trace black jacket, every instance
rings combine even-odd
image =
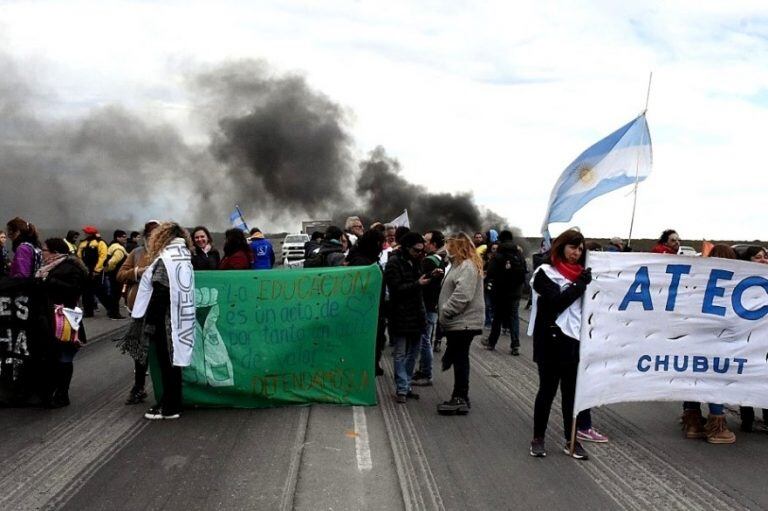
[[[423,296],[425,308],[427,312],[437,312],[438,303],[443,277],[431,277],[431,281],[423,289]],[[437,253],[429,255],[422,260],[421,266],[422,274],[431,276],[432,272],[438,268],[445,268],[445,264],[443,260]]]
[[[563,290],[546,275],[543,271],[539,271],[534,278],[533,289],[539,294],[533,335],[534,347],[533,360],[538,363],[546,362],[577,363],[579,359],[579,341],[564,334],[555,322],[558,316],[583,295],[587,286],[578,282],[570,284]]]
[[[507,301],[520,299],[527,270],[526,262],[516,244],[510,240],[500,244],[497,252],[490,260],[486,268],[487,270],[486,283],[490,286],[491,296],[494,301]]]
[[[74,256],[69,256],[50,271],[46,279],[40,282],[41,289],[52,311],[53,305],[63,305],[68,308],[75,308],[86,286],[88,275],[87,270],[81,262]]]
[[[417,282],[421,274],[419,265],[400,250],[396,250],[390,253],[384,274],[384,279],[389,291],[388,324],[390,333],[394,335],[404,335],[421,333],[426,321],[425,316],[426,312],[422,295],[422,286]]]
[[[194,270],[198,271],[205,270],[214,270],[218,269],[221,260],[219,252],[213,247],[207,254],[200,248],[196,246],[191,258],[191,262]]]

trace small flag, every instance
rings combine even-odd
[[[396,227],[404,226],[410,228],[408,213],[406,208],[403,213],[390,222],[390,224]]]
[[[233,228],[236,228],[247,232],[248,228],[240,210],[239,206],[236,205],[234,211],[229,215],[230,222]]]
[[[552,222],[569,222],[576,212],[594,198],[620,188],[643,180],[650,174],[652,161],[652,152],[650,134],[644,113],[627,124],[588,148],[566,168],[553,188],[541,231],[546,241],[550,239],[548,227]]]

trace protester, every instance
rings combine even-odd
[[[305,243],[304,248],[304,259],[310,258],[321,246],[324,235],[321,231],[314,231],[311,235],[310,240]]]
[[[256,228],[251,228],[249,242],[252,254],[252,268],[260,270],[263,269],[272,269],[275,261],[275,254],[271,244],[264,236],[260,229]]]
[[[345,232],[347,236],[350,247],[355,245],[358,239],[364,232],[364,228],[362,222],[358,216],[351,216],[346,219],[345,224]]]
[[[362,234],[357,241],[357,243],[350,251],[346,258],[346,264],[350,266],[368,266],[374,264],[381,270],[377,263],[385,242],[385,238],[382,231],[372,229]],[[384,331],[385,330],[384,297],[384,287],[382,283],[380,295],[377,329],[375,360],[375,374],[378,376],[383,375],[383,370],[380,363],[381,355],[385,346],[386,339]]]
[[[532,254],[531,258],[532,266],[531,275],[543,264],[549,260],[549,249],[545,241],[543,239],[540,244],[540,250],[536,253]],[[530,278],[526,284],[526,286],[530,293],[529,299],[526,305],[526,310],[530,310],[532,305],[533,293],[530,284]]]
[[[182,403],[182,367],[189,365],[193,347],[188,342],[195,339],[186,330],[194,327],[194,323],[190,324],[186,314],[181,314],[177,311],[184,304],[194,304],[194,271],[191,264],[191,250],[193,246],[187,231],[173,221],[160,224],[153,232],[148,243],[148,252],[152,263],[142,277],[132,316],[140,325],[136,338],[144,350],[144,345],[154,350],[159,367],[163,390],[158,402],[145,413],[144,418],[151,420],[180,418]],[[181,342],[182,333],[187,342]],[[243,232],[239,231],[244,241]]]
[[[128,255],[125,246],[128,237],[126,232],[122,230],[115,230],[113,236],[113,240],[108,248],[107,258],[105,263],[104,270],[107,279],[109,292],[108,315],[109,319],[126,319],[120,313],[119,305],[122,292],[122,286],[117,280],[117,273],[125,261]]]
[[[745,261],[749,261],[762,264],[768,264],[768,254],[765,248],[758,246],[749,246],[739,254],[738,258]],[[744,432],[752,432],[755,414],[753,407],[740,407],[741,425],[740,429]],[[763,421],[768,425],[768,409],[763,409],[762,411]]]
[[[341,265],[345,261],[345,257],[341,240],[343,233],[339,227],[335,226],[329,226],[326,230],[323,241],[320,246],[304,263],[304,268],[319,267],[333,267]]]
[[[397,227],[391,224],[385,224],[385,231],[386,241],[385,248],[394,249],[396,242],[396,235]]]
[[[609,252],[624,252],[624,246],[622,238],[618,237],[614,237],[610,239],[610,240],[608,245],[604,248],[604,251]]]
[[[83,231],[87,237],[82,241],[78,245],[77,255],[81,260],[89,271],[89,282],[82,299],[84,312],[84,318],[93,317],[96,306],[95,301],[97,297],[104,307],[109,308],[110,299],[107,292],[106,278],[103,271],[108,252],[108,247],[105,241],[101,237],[97,228],[93,226],[84,226]]]
[[[707,442],[713,444],[733,444],[736,440],[735,434],[728,428],[723,404],[709,404],[709,414],[705,425],[704,423],[699,402],[683,402],[683,408],[682,429],[686,438],[691,439],[706,438]],[[707,256],[728,259],[738,259],[735,251],[727,245],[716,244]]]
[[[451,399],[438,405],[437,409],[440,414],[467,414],[471,406],[468,394],[470,366],[469,359],[469,348],[474,337],[482,333],[484,310],[482,261],[468,235],[461,233],[446,240],[447,256],[452,265],[444,278],[438,301],[439,321],[446,338],[446,349],[442,359],[442,367],[445,372],[453,365],[454,373],[454,384]]]
[[[77,251],[78,242],[79,236],[79,232],[75,230],[69,230],[66,235],[65,240],[70,250],[70,254],[76,255]]]
[[[19,217],[15,217],[6,224],[8,236],[12,241],[12,247],[14,254],[9,267],[9,276],[12,278],[31,278],[40,267],[42,263],[42,253],[37,231],[34,225]]]
[[[144,226],[142,237],[142,243],[132,251],[118,272],[117,279],[118,283],[126,285],[125,301],[129,311],[133,310],[141,278],[146,270],[152,262],[146,245],[152,232],[160,223],[155,220],[149,220]],[[125,403],[127,406],[143,402],[147,396],[145,388],[147,366],[145,352],[130,352],[134,360],[134,384]]]
[[[74,311],[87,284],[88,271],[79,259],[70,253],[70,249],[66,241],[60,238],[50,238],[45,241],[43,251],[44,263],[35,275],[46,304],[44,317],[46,337],[46,343],[50,343],[51,359],[50,369],[47,375],[47,391],[44,400],[46,405],[56,408],[70,405],[69,388],[73,373],[73,360],[80,347],[85,341],[85,333],[82,323],[73,327],[65,313],[65,308]]]
[[[140,242],[139,239],[142,234],[138,231],[131,231],[126,242],[125,248],[128,254],[133,251],[136,247],[138,247]]]
[[[212,238],[208,229],[204,226],[196,226],[192,232],[192,238],[195,246],[192,256],[192,263],[193,267],[196,271],[211,270],[218,270],[221,259],[219,252],[213,245]]]
[[[0,277],[6,276],[8,273],[10,265],[10,261],[9,257],[8,252],[5,245],[7,241],[7,235],[5,231],[0,230]]]
[[[503,229],[499,235],[500,246],[497,254],[488,262],[487,269],[486,286],[489,291],[491,301],[494,311],[489,338],[482,343],[490,350],[494,350],[499,337],[501,328],[503,323],[508,324],[510,329],[510,349],[513,356],[519,356],[519,304],[522,293],[522,288],[527,271],[526,262],[520,249],[514,242],[512,232]]]
[[[421,267],[422,274],[430,278],[430,282],[423,289],[423,296],[426,313],[426,321],[424,330],[421,335],[419,353],[419,368],[412,378],[412,386],[431,386],[433,382],[433,351],[432,340],[434,336],[438,317],[438,301],[444,273],[445,262],[437,252],[445,246],[445,238],[441,231],[428,231],[424,236],[426,257],[422,260]]]
[[[411,390],[411,381],[420,344],[420,339],[425,323],[425,310],[421,289],[430,282],[430,277],[421,275],[420,263],[424,255],[424,240],[420,234],[408,232],[399,239],[399,248],[391,252],[384,272],[385,282],[389,292],[388,317],[388,326],[390,341],[394,343],[394,366],[396,390],[396,402],[405,404],[408,398],[417,400],[420,396]]]
[[[534,274],[531,285],[534,293],[534,301],[531,318],[534,347],[533,360],[538,364],[539,386],[534,407],[534,430],[529,455],[536,457],[546,456],[545,435],[553,400],[560,386],[564,433],[566,440],[565,453],[570,455],[570,439],[579,353],[579,332],[581,321],[581,298],[592,278],[590,268],[584,268],[585,255],[583,234],[573,229],[564,232],[553,241],[550,254],[550,262],[541,265]],[[577,459],[589,459],[578,439],[574,446],[573,456]]]
[[[219,265],[219,270],[243,270],[251,268],[253,257],[251,249],[242,230],[234,228],[225,232],[224,256]]]
[[[676,231],[672,229],[666,229],[661,235],[656,245],[652,248],[651,252],[656,253],[677,255],[680,247],[680,237]]]

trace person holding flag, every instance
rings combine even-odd
[[[571,454],[570,435],[572,427],[574,402],[579,356],[579,332],[581,324],[581,298],[592,279],[591,270],[584,267],[586,257],[584,236],[577,230],[571,229],[560,234],[552,244],[549,261],[541,265],[534,274],[531,285],[534,296],[528,334],[533,336],[533,360],[538,364],[539,386],[534,407],[534,431],[529,454],[534,457],[546,457],[545,435],[552,404],[559,386],[561,390],[563,425],[566,439],[565,454]],[[577,440],[572,449],[574,459],[587,460],[589,456]]]

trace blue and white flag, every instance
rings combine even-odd
[[[235,210],[230,214],[230,222],[233,228],[239,229],[244,231],[248,231],[247,225],[238,206],[235,206]]]
[[[594,198],[625,186],[644,180],[651,173],[652,159],[652,152],[650,134],[644,113],[587,149],[567,167],[558,180],[551,194],[547,212],[542,227],[542,234],[548,243],[550,238],[548,228],[549,224],[555,222],[569,222],[576,212]]]

